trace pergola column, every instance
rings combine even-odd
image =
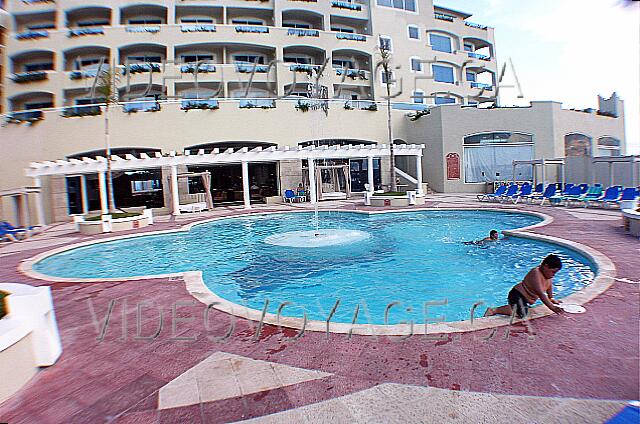
[[[30,218],[28,202],[28,194],[25,192],[19,196],[20,202],[20,225],[27,227],[31,225]]]
[[[417,190],[417,194],[420,195],[424,195],[423,188],[423,182],[422,161],[422,155],[416,155],[416,170]]]
[[[108,206],[107,198],[106,175],[106,171],[99,171],[98,173],[99,181],[100,201],[102,214],[105,215],[109,213]]]
[[[37,213],[37,222],[39,226],[43,226],[47,224],[45,224],[45,216],[43,203],[42,198],[42,192],[41,181],[40,177],[34,177],[34,185],[38,190],[35,194],[35,198]]]
[[[245,209],[251,209],[250,196],[250,190],[249,173],[248,162],[244,161],[241,162],[242,168],[243,192],[244,204]]]
[[[89,205],[87,193],[86,175],[82,174],[80,177],[81,187],[81,196],[82,208],[83,214],[87,214],[89,210],[88,204]]]
[[[173,165],[170,167],[171,171],[170,177],[171,183],[172,209],[172,215],[180,215],[179,200],[179,194],[177,170],[177,165]]]
[[[374,182],[374,160],[373,156],[368,156],[367,158],[368,170],[368,176],[369,192],[373,193],[375,191]]]
[[[311,195],[310,198],[310,202],[313,204],[317,203],[316,183],[315,172],[315,160],[309,157],[308,161],[309,183],[309,190]]]

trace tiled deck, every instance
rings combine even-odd
[[[296,341],[286,340],[296,332],[265,325],[256,341],[254,323],[239,319],[230,337],[221,341],[232,321],[228,315],[212,310],[207,327],[203,322],[204,307],[188,295],[183,281],[162,279],[119,282],[51,284],[64,351],[57,364],[42,371],[18,394],[0,406],[0,421],[33,423],[82,422],[223,422],[253,419],[257,422],[483,422],[600,422],[615,413],[623,403],[601,400],[631,400],[639,398],[640,240],[623,233],[618,211],[572,209],[519,205],[514,207],[540,211],[554,217],[554,222],[534,231],[572,240],[599,250],[615,262],[617,279],[609,290],[588,304],[586,314],[543,317],[532,321],[535,337],[530,338],[524,325],[501,329],[490,339],[491,330],[449,335],[443,340],[430,340],[418,335],[401,341],[397,338],[341,335],[309,332]],[[56,226],[28,241],[0,247],[1,281],[41,285],[47,283],[29,278],[16,271],[20,261],[62,245],[89,240],[72,232],[68,224]],[[230,208],[197,215],[161,219],[147,231],[177,228],[189,222],[210,217],[245,213],[241,208]],[[428,207],[487,206],[472,200],[472,196],[429,195]],[[139,335],[146,336],[158,332],[159,310],[163,310],[164,324],[154,341],[137,337],[136,304],[149,303],[143,310]],[[96,340],[110,301],[115,302],[104,340]],[[172,305],[178,301],[192,306],[179,306],[177,331],[172,335]],[[351,202],[322,203],[322,207],[365,209]],[[305,207],[309,205],[256,208],[255,212]],[[93,323],[91,306],[101,322]]]

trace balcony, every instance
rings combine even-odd
[[[193,64],[187,64],[181,65],[180,70],[181,73],[188,73],[193,74],[198,73],[212,73],[216,72],[216,66],[212,64],[201,63],[197,65],[192,63]]]
[[[66,18],[67,26],[73,30],[76,29],[98,29],[104,26],[111,26],[111,10],[109,7],[95,6],[90,6],[86,7],[81,7],[70,10],[66,12]]]
[[[156,33],[160,32],[160,26],[158,25],[136,25],[134,26],[127,26],[126,28],[126,32],[131,33]]]
[[[181,24],[180,29],[181,27],[181,32],[185,33],[196,32],[216,32],[216,26],[212,24]]]
[[[17,83],[25,83],[37,81],[42,81],[48,79],[48,73],[45,71],[37,71],[33,72],[29,72],[15,73],[12,78],[13,81]]]
[[[160,72],[161,68],[159,63],[134,63],[126,65],[122,71],[122,75],[126,75],[127,73],[134,74],[150,72]]]
[[[235,70],[239,73],[253,73],[255,70],[255,73],[267,73],[268,71],[268,66],[266,65],[260,65],[249,63],[243,64],[245,63],[236,63],[235,66]]]
[[[45,30],[29,30],[22,32],[15,35],[16,40],[32,40],[42,38],[48,38],[49,36],[49,32]]]
[[[67,36],[70,38],[89,35],[103,35],[104,33],[104,29],[102,28],[93,27],[89,27],[85,28],[70,29]]]
[[[438,20],[441,20],[449,22],[454,22],[455,18],[454,16],[442,13],[440,13],[436,12],[435,14],[434,12],[434,18]]]
[[[369,80],[369,76],[370,72],[364,70],[354,69],[334,68],[335,72],[337,76],[344,76],[353,80],[357,78],[361,80]]]
[[[485,61],[489,61],[491,60],[489,56],[473,52],[468,52],[468,55],[469,57]]]
[[[477,82],[471,82],[470,84],[472,89],[473,88],[483,89],[487,91],[493,91],[493,87],[492,84],[483,83]]]
[[[336,33],[336,38],[340,40],[350,40],[354,41],[365,42],[367,38],[363,35],[350,33],[341,32],[337,32],[339,33]]]
[[[295,35],[299,37],[319,37],[319,31],[314,29],[305,29],[293,28],[289,28],[287,31],[287,35]]]
[[[234,30],[238,33],[269,33],[269,27],[263,26],[257,26],[241,25],[237,25]]]
[[[252,98],[250,99],[241,99],[239,102],[239,108],[248,109],[254,108],[269,109],[276,107],[275,100],[271,99],[264,99]]]
[[[158,101],[154,98],[142,98],[140,99],[136,99],[136,101],[128,102],[123,105],[123,111],[126,113],[135,113],[140,111],[145,112],[153,112],[158,111],[161,109]]]
[[[377,111],[378,109],[377,105],[374,101],[368,100],[347,100],[344,105],[344,109],[348,110],[352,110],[356,109],[360,110]]]
[[[120,25],[139,26],[153,26],[162,25],[167,23],[167,8],[160,5],[134,5],[121,8],[121,18]]]
[[[218,100],[214,99],[186,99],[181,101],[181,109],[186,111],[187,110],[214,110],[219,109],[219,104]]]
[[[44,118],[44,113],[40,110],[30,110],[32,111],[17,112],[13,112],[7,115],[6,121],[9,123],[18,123],[27,122],[31,123],[45,119]]]
[[[362,10],[362,6],[360,4],[342,1],[338,1],[334,0],[331,3],[331,7],[335,8],[346,9],[356,11],[360,11]]]
[[[487,30],[488,27],[484,25],[478,24],[472,22],[464,21],[465,26],[476,28],[484,30]]]
[[[64,117],[75,117],[94,116],[101,115],[101,110],[100,106],[94,105],[89,106],[76,106],[68,107],[64,108],[61,115]]]

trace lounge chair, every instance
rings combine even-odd
[[[567,194],[553,196],[550,200],[551,204],[555,206],[560,206],[567,203],[571,200],[580,198],[583,194],[582,188],[579,186],[574,186],[569,189]]]
[[[501,198],[501,202],[505,202],[510,201],[515,205],[520,199],[524,199],[531,194],[532,190],[532,186],[528,183],[524,183],[520,189],[520,190],[510,196],[505,195]]]
[[[481,194],[477,195],[478,202],[479,201],[492,201],[492,200],[501,196],[507,191],[507,187],[506,185],[502,185],[496,189],[495,193],[483,194]]]
[[[605,205],[609,203],[614,203],[622,208],[621,203],[624,202],[629,202],[633,201],[638,197],[640,197],[640,191],[633,187],[629,187],[623,189],[621,194],[619,198],[613,201],[604,201]]]
[[[552,183],[547,186],[544,192],[541,196],[530,196],[529,198],[531,203],[532,203],[536,200],[540,200],[540,205],[542,206],[544,204],[545,200],[550,201],[548,200],[556,194],[557,187],[555,183]]]
[[[9,231],[23,232],[27,234],[29,236],[33,235],[35,233],[39,232],[40,226],[18,227],[16,227],[11,224],[7,221],[0,221],[0,229],[5,229]]]
[[[0,228],[0,240],[5,241],[20,241],[25,239],[29,236],[26,232],[22,232],[13,230],[9,230],[5,228]]]
[[[499,196],[496,200],[500,202],[502,202],[502,201],[510,198],[518,192],[518,185],[516,184],[511,184],[503,195]]]
[[[602,186],[599,184],[595,184],[594,186],[590,186],[586,193],[577,198],[573,199],[569,199],[567,202],[567,206],[571,206],[574,202],[577,203],[582,203],[585,208],[590,200],[594,200],[602,196],[603,192]]]
[[[605,189],[604,195],[598,198],[589,200],[586,201],[586,206],[589,206],[591,204],[598,204],[602,206],[602,207],[606,207],[607,202],[614,202],[619,199],[622,191],[622,186],[612,186]]]
[[[296,197],[295,191],[288,189],[286,190],[285,190],[283,198],[285,203],[290,202],[288,203],[293,203]]]

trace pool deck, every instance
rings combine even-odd
[[[491,207],[537,211],[552,216],[553,223],[530,231],[570,240],[598,250],[614,262],[616,279],[608,290],[587,304],[585,314],[542,317],[531,321],[530,329],[522,324],[432,338],[416,335],[408,338],[307,332],[295,340],[296,330],[264,325],[258,335],[255,323],[210,309],[206,325],[203,318],[206,308],[189,294],[181,277],[120,282],[50,283],[28,277],[17,270],[21,261],[61,246],[114,235],[86,237],[74,232],[71,224],[58,224],[29,240],[0,246],[0,281],[51,286],[64,352],[56,364],[41,371],[11,399],[0,405],[0,423],[88,423],[115,422],[120,423],[227,422],[248,420],[255,423],[331,422],[602,422],[624,407],[625,401],[639,399],[640,386],[640,239],[624,234],[619,210],[608,210],[525,205],[499,205],[476,202],[474,195],[428,195],[426,207]],[[202,213],[158,218],[156,224],[137,232],[177,229],[186,224],[208,218],[246,214],[240,206]],[[361,201],[322,202],[319,208],[380,210],[363,206]],[[309,203],[280,206],[255,206],[252,213],[310,208]],[[114,308],[102,341],[97,339],[111,302]]]

